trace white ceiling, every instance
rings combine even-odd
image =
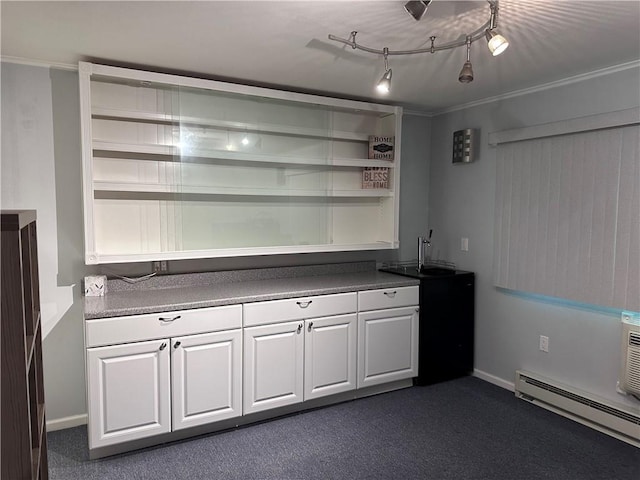
[[[74,66],[80,60],[144,67],[161,71],[190,72],[198,76],[340,96],[389,102],[428,113],[630,62],[637,64],[640,58],[640,1],[504,0],[500,2],[499,30],[512,44],[503,55],[492,58],[483,40],[474,43],[470,52],[476,80],[466,85],[456,81],[466,55],[464,48],[411,56],[393,56],[388,59],[393,72],[392,92],[383,100],[372,89],[383,72],[383,58],[328,40],[329,33],[346,39],[352,30],[358,31],[357,41],[374,48],[396,50],[428,47],[430,35],[437,35],[436,44],[461,39],[489,19],[487,2],[433,0],[425,17],[418,23],[403,10],[404,1],[151,1],[12,2],[1,1],[1,51],[3,60],[35,62]]]

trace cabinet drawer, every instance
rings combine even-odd
[[[409,287],[398,287],[383,289],[363,291],[358,292],[358,307],[359,311],[366,311],[417,305],[419,304],[419,286],[411,286]]]
[[[252,326],[327,316],[337,315],[357,312],[357,296],[356,292],[348,293],[296,298],[244,304],[243,308],[244,326]]]
[[[237,305],[149,314],[86,320],[86,346],[90,347],[155,339],[240,328],[242,324],[242,305]]]

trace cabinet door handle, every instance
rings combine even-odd
[[[172,318],[159,317],[159,321],[165,323],[170,323],[176,320],[181,318],[181,316],[179,315]]]
[[[420,308],[416,308],[415,311],[417,313],[421,312],[420,311]]]
[[[303,325],[301,322],[298,326],[297,331],[298,334],[301,333],[303,326]]]
[[[308,300],[310,301],[298,301],[296,302],[299,307],[302,308],[307,308],[312,302],[312,300]]]
[[[312,331],[313,323],[314,322],[310,322],[308,325],[308,331],[310,332]]]
[[[167,345],[166,342],[164,344],[163,342],[159,348],[160,352],[161,351],[165,349]]]
[[[176,341],[174,344],[174,348],[177,348],[181,345],[181,341]]]
[[[397,292],[398,291],[392,291],[388,292],[384,292],[384,296],[385,295],[390,298],[394,298]]]

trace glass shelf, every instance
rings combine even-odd
[[[389,249],[398,247],[399,172],[400,154],[398,140],[393,160],[369,159],[369,136],[400,136],[402,108],[253,87],[81,62],[79,66],[83,141],[86,264],[349,250]],[[372,168],[383,169],[388,188],[365,188],[363,171]]]
[[[126,158],[132,155],[137,155],[137,158],[143,159],[185,162],[199,162],[204,163],[214,160],[227,160],[237,162],[248,162],[282,164],[292,164],[313,165],[333,167],[373,167],[394,168],[394,163],[389,161],[364,158],[313,158],[266,155],[224,150],[204,149],[182,149],[178,146],[159,144],[129,144],[99,141],[93,141],[94,156],[107,156],[113,158]]]

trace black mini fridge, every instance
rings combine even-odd
[[[417,385],[427,385],[471,374],[474,366],[474,322],[475,300],[475,273],[457,270],[432,269],[436,274],[418,273],[416,268],[401,266],[391,266],[380,268],[384,271],[420,279],[419,365],[418,375],[413,382]]]

